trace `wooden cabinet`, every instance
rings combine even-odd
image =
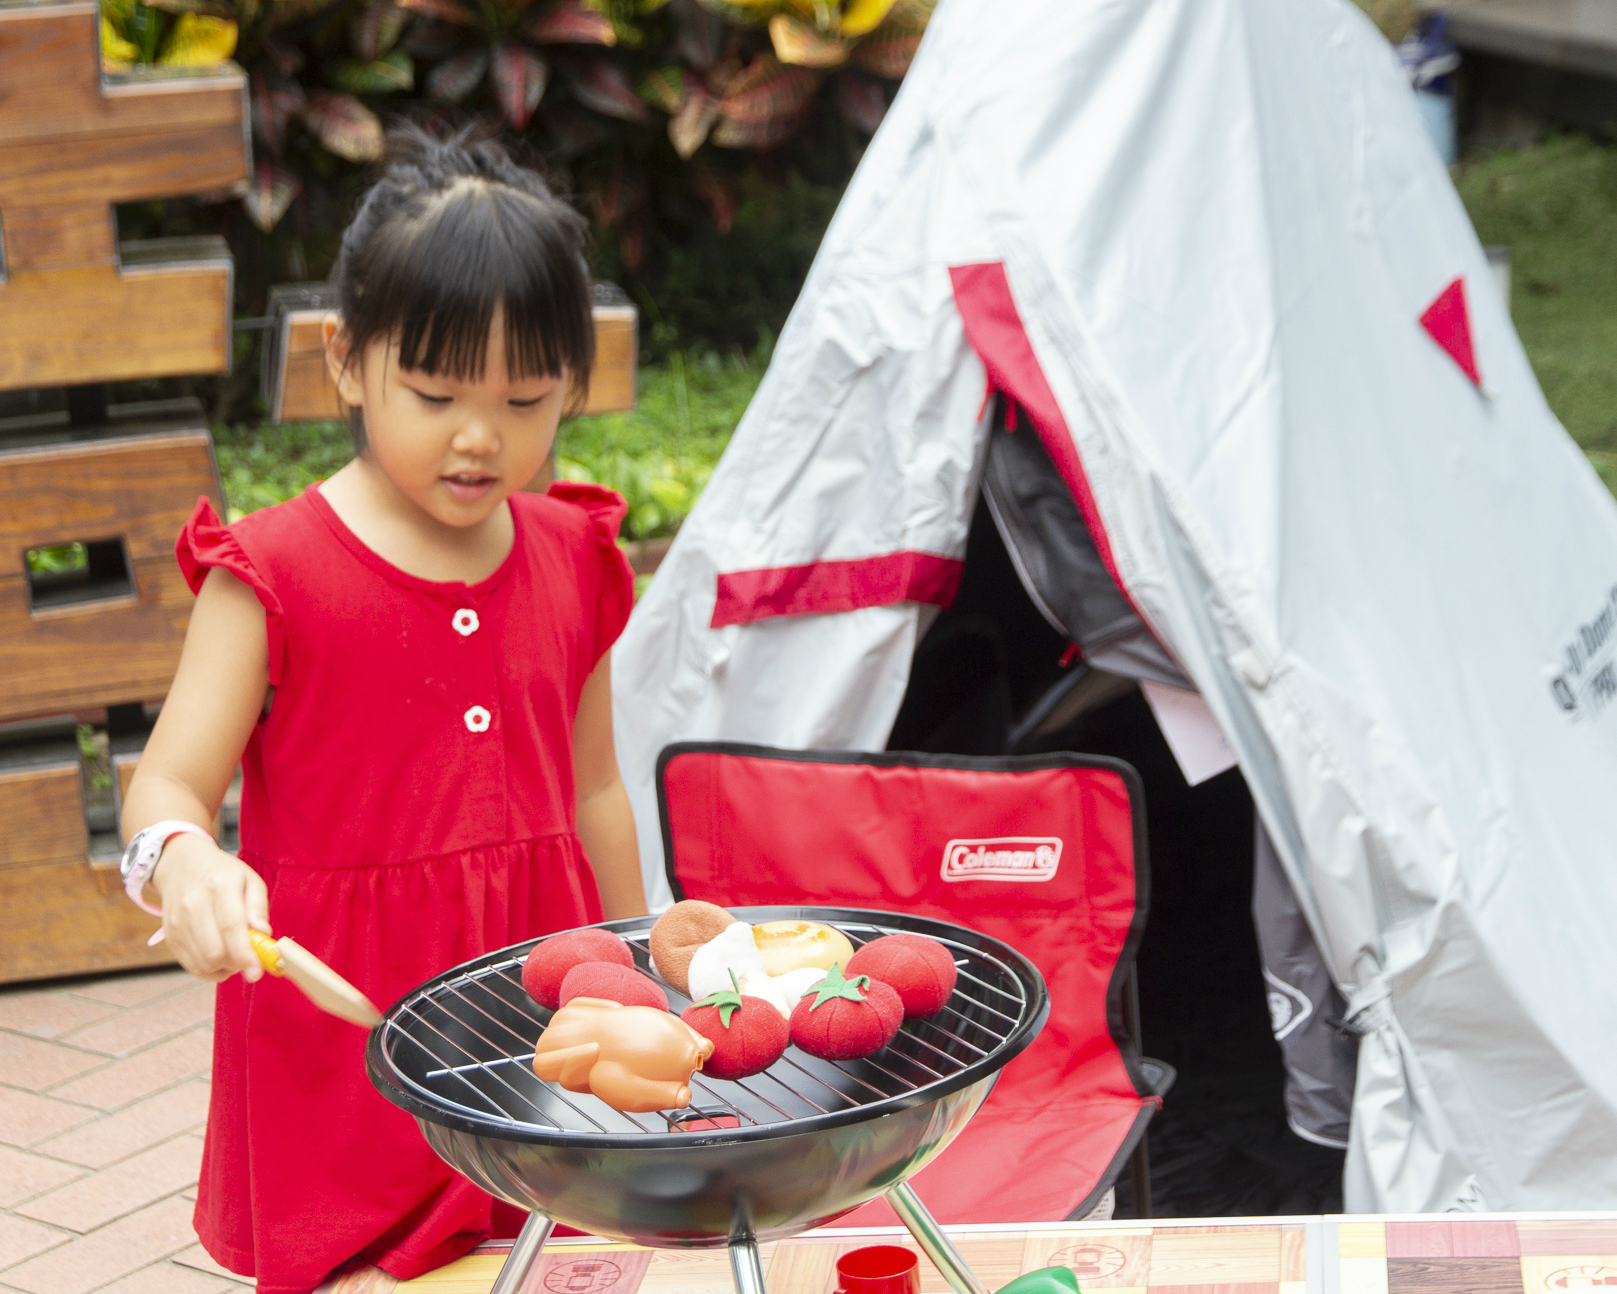
[[[71,717],[106,707],[140,716],[140,702],[160,700],[171,683],[193,600],[174,561],[173,541],[200,494],[223,505],[207,427],[194,418],[145,435],[126,425],[32,430],[28,447],[0,426],[0,726],[0,806],[0,982],[144,965],[169,959],[145,942],[158,923],[126,900],[119,881],[110,809],[92,838],[77,747]],[[112,204],[231,188],[249,178],[244,77],[237,69],[181,76],[149,70],[103,80],[94,0],[0,6],[0,390],[95,384],[134,378],[225,372],[230,362],[232,265],[221,239],[189,238],[118,244]],[[30,567],[29,551],[77,544],[83,559],[76,568],[51,572]],[[18,735],[18,721],[61,717],[44,741]]]

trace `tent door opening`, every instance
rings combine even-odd
[[[1236,767],[1190,787],[1138,686],[1138,679],[1190,687],[1109,576],[1075,505],[1031,427],[1009,431],[1003,403],[994,416],[981,493],[973,515],[960,592],[922,637],[887,748],[972,755],[1025,754],[1062,750],[1119,757],[1134,766],[1145,780],[1151,899],[1145,935],[1137,961],[1144,1051],[1176,1066],[1180,1078],[1150,1130],[1154,1215],[1168,1217],[1334,1212],[1341,1209],[1341,1150],[1328,1144],[1346,1126],[1355,1043],[1332,1027],[1328,978],[1305,983],[1313,947],[1294,905],[1287,925],[1288,886],[1263,844],[1246,784]],[[1267,974],[1254,923],[1254,902],[1266,929]],[[1119,1183],[1119,1213],[1133,1212],[1125,1179]],[[1275,977],[1277,942],[1293,955]],[[1291,1053],[1306,1043],[1312,1050],[1300,1063]],[[1288,1106],[1287,1059],[1293,1062]]]

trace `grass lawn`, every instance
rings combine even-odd
[[[1527,149],[1468,162],[1455,180],[1482,242],[1508,245],[1513,255],[1513,318],[1551,406],[1610,486],[1617,492],[1617,148],[1570,134]],[[693,351],[641,370],[638,408],[633,413],[580,418],[563,425],[558,445],[560,476],[598,481],[621,491],[631,504],[624,535],[637,539],[672,533],[700,492],[768,365],[767,343],[748,355]],[[352,456],[345,426],[329,423],[215,430],[225,494],[233,512],[251,511],[291,496],[333,472]]]
[[[1465,165],[1455,183],[1483,243],[1509,245],[1512,255],[1512,316],[1550,406],[1611,487],[1617,492],[1617,147],[1603,146],[1586,137],[1567,135],[1519,152],[1500,153]]]

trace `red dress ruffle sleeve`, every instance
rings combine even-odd
[[[621,525],[629,508],[623,496],[605,487],[589,483],[559,481],[550,486],[549,496],[582,508],[589,519],[601,558],[601,590],[597,610],[592,665],[598,662],[622,634],[634,605],[634,572],[617,541]]]
[[[222,523],[207,496],[200,496],[176,543],[176,556],[183,575],[193,594],[198,594],[210,568],[221,567],[252,588],[265,611],[268,651],[268,683],[279,686],[285,650],[284,619],[280,602],[264,575],[254,565],[229,527]]]

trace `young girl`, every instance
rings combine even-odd
[[[289,982],[264,978],[246,931],[290,935],[383,1006],[426,978],[481,953],[565,927],[645,913],[633,826],[611,738],[609,651],[632,607],[632,575],[614,540],[624,501],[602,488],[557,484],[546,494],[520,492],[546,464],[568,395],[584,391],[594,352],[581,220],[494,145],[411,135],[346,232],[335,272],[342,318],[327,325],[328,362],[353,424],[359,457],[302,496],[224,527],[203,499],[180,537],[177,555],[197,597],[178,673],[126,798],[123,831],[158,861],[150,874],[170,948],[191,973],[219,982],[212,1098],[195,1223],[206,1250],[266,1294],[307,1294],[340,1267],[356,1290],[369,1263],[407,1279],[454,1259],[491,1234],[514,1235],[522,1215],[475,1189],[435,1157],[409,1116],[386,1103],[366,1080],[363,1030],[317,1011]],[[215,846],[209,827],[239,760],[244,772],[238,861]]]

